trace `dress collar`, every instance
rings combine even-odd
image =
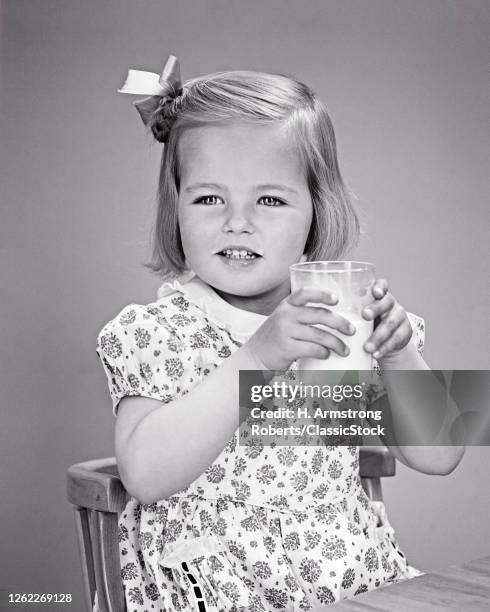
[[[157,295],[159,300],[177,291],[181,292],[192,302],[205,312],[207,317],[220,327],[225,329],[239,342],[246,342],[266,319],[266,316],[241,309],[231,305],[222,298],[208,285],[201,280],[193,271],[189,270],[177,277],[162,284],[158,290]]]

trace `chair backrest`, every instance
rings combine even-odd
[[[67,489],[68,499],[74,506],[75,518],[82,568],[85,597],[88,611],[92,612],[94,599],[96,592],[100,612],[124,612],[126,609],[121,579],[118,542],[118,518],[130,498],[119,478],[115,457],[74,464],[67,472]]]
[[[129,496],[119,478],[116,461],[113,457],[75,464],[69,468],[67,474],[67,489],[68,499],[74,507],[76,525],[82,568],[85,597],[88,611],[92,612],[96,593],[100,612],[124,612],[126,609],[120,569],[118,534],[118,520],[127,503]],[[394,476],[396,467],[395,460],[386,447],[360,447],[360,471],[362,486],[372,501],[383,501],[380,477]]]

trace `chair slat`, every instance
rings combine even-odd
[[[79,550],[81,559],[84,593],[88,612],[92,612],[92,608],[95,591],[95,579],[94,566],[90,533],[90,527],[86,508],[75,507],[74,511],[76,527],[78,538]]]
[[[378,477],[376,478],[362,478],[361,481],[362,486],[365,492],[371,501],[383,501],[382,487],[380,478]]]
[[[118,542],[118,518],[116,514],[94,511],[90,514],[90,524],[92,537],[96,588],[100,612],[124,612],[126,608],[121,576]]]

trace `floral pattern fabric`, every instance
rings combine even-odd
[[[256,440],[238,445],[238,429],[211,466],[195,481],[168,499],[145,505],[131,497],[119,519],[119,540],[121,571],[128,612],[211,611],[215,612],[320,610],[324,605],[421,574],[409,565],[396,540],[382,502],[371,502],[363,490],[359,474],[359,448],[355,446],[264,446]],[[103,328],[97,339],[97,351],[107,376],[115,416],[120,399],[128,395],[150,397],[167,403],[188,393],[245,341],[251,330],[240,329],[222,318],[223,301],[208,291],[199,300],[191,289],[198,281],[192,279],[185,284],[175,283],[155,302],[148,305],[129,305]],[[424,320],[410,314],[414,334],[412,339],[423,351]],[[260,316],[233,309],[256,328],[261,321]],[[375,397],[384,392],[380,381],[375,390]]]

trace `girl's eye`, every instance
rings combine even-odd
[[[218,196],[212,195],[206,195],[198,198],[193,202],[197,204],[212,205],[222,202],[224,201]],[[286,204],[281,200],[272,196],[264,196],[258,201],[263,201],[264,205],[271,207],[281,206]]]
[[[272,206],[270,207],[286,205],[285,204],[282,200],[281,200],[272,196],[265,196],[260,199],[261,200],[262,200],[266,206]]]
[[[203,196],[195,200],[196,205],[197,204],[212,205],[217,203],[217,199],[218,200],[222,199],[217,196],[211,195],[207,195],[209,196]]]

